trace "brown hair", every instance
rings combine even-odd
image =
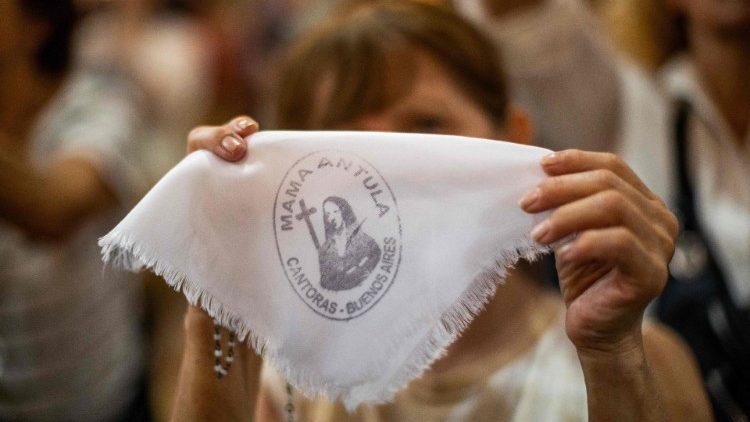
[[[481,107],[499,128],[504,122],[508,100],[505,81],[496,47],[475,28],[446,7],[404,0],[398,1],[360,2],[344,10],[315,29],[305,34],[293,45],[280,67],[275,87],[276,101],[274,112],[276,126],[283,129],[326,129],[353,120],[367,113],[380,111],[402,97],[412,87],[415,71],[415,48],[428,53],[444,66],[451,77],[465,93]]]

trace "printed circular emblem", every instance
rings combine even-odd
[[[301,158],[287,172],[276,194],[273,219],[277,250],[288,281],[302,300],[316,313],[330,319],[347,320],[360,316],[376,305],[392,285],[397,274],[401,255],[401,229],[396,200],[390,188],[379,172],[365,160],[351,153],[327,150],[314,152]]]

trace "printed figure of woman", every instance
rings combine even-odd
[[[325,235],[325,240],[319,250],[319,258],[321,278],[321,286],[326,289],[336,291],[351,289],[361,284],[370,274],[380,260],[381,252],[380,248],[373,238],[360,229],[365,220],[358,222],[353,210],[347,201],[339,197],[331,196],[323,201],[323,216]]]

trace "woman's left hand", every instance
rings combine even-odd
[[[549,176],[519,202],[523,210],[532,213],[553,209],[550,216],[532,231],[532,237],[540,243],[550,245],[569,237],[574,239],[556,248],[555,252],[562,295],[567,308],[565,332],[580,352],[617,352],[640,344],[642,318],[645,307],[664,289],[679,223],[660,198],[653,194],[626,164],[613,154],[567,150],[552,154],[542,160],[542,167]]]
[[[244,138],[252,134],[256,133],[259,129],[258,123],[253,119],[247,116],[238,116],[221,126],[200,126],[192,129],[188,135],[187,142],[187,152],[191,153],[197,150],[207,150],[212,152],[217,156],[229,162],[236,162],[243,158],[247,152],[248,148],[247,142]]]

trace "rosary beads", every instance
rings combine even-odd
[[[227,355],[224,359],[224,363],[222,363],[223,351],[221,343],[221,328],[218,321],[214,320],[214,333],[213,338],[215,343],[214,356],[215,360],[214,371],[219,379],[227,375],[233,361],[235,333],[230,333],[228,341],[228,346]]]
[[[226,357],[225,358],[221,343],[221,327],[216,319],[214,322],[214,332],[213,337],[215,346],[214,351],[215,364],[214,365],[214,371],[218,379],[220,379],[227,375],[230,368],[233,362],[234,356],[235,334],[230,332]],[[295,410],[293,402],[293,392],[291,384],[286,383],[287,403],[284,408],[287,414],[287,422],[294,422],[294,418]],[[224,362],[222,364],[222,358],[224,358]]]

